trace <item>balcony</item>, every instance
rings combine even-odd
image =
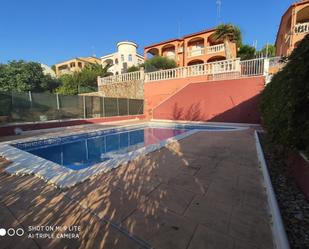
[[[189,57],[191,57],[203,55],[204,55],[206,51],[207,54],[211,54],[218,53],[226,51],[225,50],[224,44],[217,44],[219,45],[215,45],[206,47],[206,50],[203,46],[203,48],[197,48],[190,50],[188,48],[187,55]]]
[[[205,54],[205,48],[194,48],[196,49],[188,50],[187,55],[189,57],[191,57],[203,55]]]
[[[307,33],[309,32],[309,22],[304,22],[306,23],[300,23],[295,25],[294,27],[294,31],[296,34],[300,34]]]
[[[217,44],[219,45],[215,45],[207,47],[207,53],[210,54],[222,52],[226,51],[225,50],[224,44]]]

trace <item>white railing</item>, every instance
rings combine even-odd
[[[129,82],[139,80],[141,80],[141,71],[137,71],[135,72],[127,73],[118,75],[108,76],[109,77],[98,78],[98,84],[99,86],[105,84],[119,83],[124,82]]]
[[[265,71],[265,59],[263,58],[259,58],[255,59],[242,61],[240,61],[240,67],[241,71],[240,72],[240,76],[244,77],[245,76],[252,76],[263,75]],[[268,63],[269,65],[269,62],[267,58]]]
[[[296,24],[294,28],[294,31],[296,34],[305,33],[309,32],[309,22],[304,23]]]
[[[220,44],[216,45],[207,47],[207,53],[209,54],[213,53],[224,52],[225,50],[224,44]]]
[[[202,55],[206,54],[205,53],[205,48],[195,48],[197,49],[188,50],[187,52],[187,56],[190,57]]]
[[[145,82],[164,80],[181,78],[199,76],[208,75],[223,74],[235,72],[240,72],[239,64],[240,66],[240,61],[237,57],[237,59],[227,60],[209,63],[200,64],[189,66],[170,69],[147,73],[145,75]]]
[[[276,63],[273,61],[272,63],[271,59],[265,58],[259,58],[250,60],[242,61],[238,58],[234,59],[226,60],[183,67],[179,67],[171,69],[155,71],[155,72],[144,73],[144,71],[140,71],[136,72],[119,75],[111,76],[103,78],[98,78],[98,85],[114,83],[129,82],[137,80],[141,80],[145,82],[159,81],[183,78],[189,77],[202,76],[207,76],[205,80],[232,79],[243,77],[263,75],[267,74],[270,64]]]

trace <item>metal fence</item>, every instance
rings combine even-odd
[[[10,93],[6,92],[0,92],[0,123],[23,122],[31,122],[55,120],[74,119],[92,118],[117,116],[136,115],[143,114],[143,99],[114,98],[93,96],[71,96],[43,93],[19,92]]]

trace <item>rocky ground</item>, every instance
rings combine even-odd
[[[297,186],[290,174],[284,156],[286,154],[283,147],[272,143],[266,134],[259,134],[263,148],[269,171],[276,194],[282,217],[285,225],[288,238],[292,249],[302,249],[309,248],[309,203]]]

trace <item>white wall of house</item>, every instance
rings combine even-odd
[[[109,63],[112,65],[109,70],[109,71],[115,75],[125,73],[127,69],[128,68],[134,65],[136,66],[143,63],[145,61],[144,60],[143,56],[138,54],[137,51],[137,47],[138,47],[136,43],[128,41],[124,41],[117,43],[117,52],[104,56],[101,57],[101,61],[103,66],[104,66]]]

